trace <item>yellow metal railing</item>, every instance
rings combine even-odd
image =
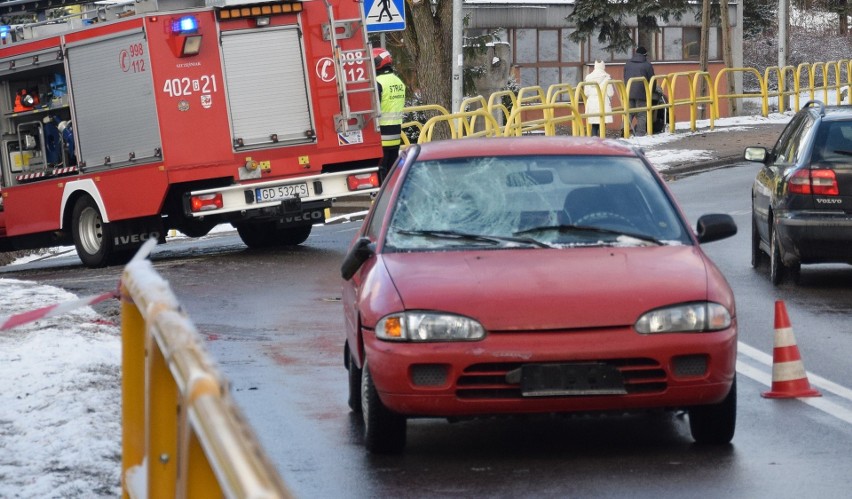
[[[195,327],[185,314],[167,284],[155,271],[145,257],[156,242],[152,240],[145,244],[123,272],[121,288],[122,370],[122,479],[123,496],[136,498],[155,497],[287,498],[292,496],[265,455],[251,430],[227,391],[227,385],[209,360]]]
[[[712,78],[708,72],[690,71],[654,76],[650,82],[642,78],[633,78],[627,81],[611,80],[605,83],[615,89],[610,112],[586,113],[580,111],[586,107],[584,89],[593,83],[581,82],[574,86],[568,83],[552,85],[546,90],[539,86],[523,87],[516,92],[507,90],[492,93],[489,97],[475,96],[464,100],[456,114],[436,105],[405,107],[404,112],[420,111],[438,113],[424,123],[412,121],[403,124],[404,129],[414,127],[420,130],[419,143],[432,141],[436,126],[448,126],[450,139],[480,136],[513,136],[534,133],[555,134],[559,125],[570,124],[570,135],[588,135],[590,128],[588,118],[594,116],[604,121],[609,116],[621,118],[624,137],[630,137],[630,117],[638,113],[646,113],[649,134],[653,133],[652,124],[654,111],[665,111],[668,116],[668,130],[673,133],[676,128],[676,111],[685,107],[689,112],[689,129],[697,130],[697,119],[709,119],[710,129],[721,116],[719,106],[726,101],[751,98],[760,100],[761,116],[768,117],[771,99],[782,101],[793,98],[792,111],[799,111],[801,95],[807,91],[808,99],[814,99],[818,91],[824,101],[833,95],[838,103],[852,104],[852,92],[849,88],[852,71],[852,60],[804,63],[796,67],[770,67],[762,74],[754,68],[723,68]],[[727,91],[729,79],[739,75],[750,75],[756,80],[758,90],[754,92],[731,93]],[[647,100],[645,106],[629,107],[628,89],[640,84]],[[659,86],[667,100],[654,103],[652,91]],[[603,104],[606,88],[600,88],[595,97]],[[709,110],[707,117],[699,116],[699,110]],[[769,90],[773,81],[777,90]],[[408,145],[408,138],[403,134],[403,141]],[[817,75],[821,76],[821,83],[817,84]],[[427,123],[430,129],[424,133]]]

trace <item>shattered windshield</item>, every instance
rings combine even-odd
[[[681,244],[690,244],[684,224],[652,174],[638,158],[614,156],[497,156],[425,161],[413,164],[401,187],[387,232],[386,243],[389,250],[405,251],[468,248],[557,248],[583,246],[639,246]]]

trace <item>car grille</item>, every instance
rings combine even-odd
[[[526,363],[484,363],[468,366],[458,378],[456,384],[456,396],[461,399],[522,399],[520,384],[509,383],[506,378],[507,373],[518,369]],[[662,393],[667,387],[667,379],[666,372],[658,362],[649,358],[631,358],[596,361],[616,368],[622,374],[627,394],[641,394]]]

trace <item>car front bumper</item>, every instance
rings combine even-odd
[[[789,265],[793,263],[829,263],[836,262],[843,263],[852,262],[852,216],[841,212],[809,211],[795,211],[797,212],[775,213],[775,219],[782,252],[782,260]]]
[[[384,404],[393,411],[410,416],[452,417],[509,414],[560,413],[661,408],[674,409],[720,402],[727,395],[735,375],[736,349],[736,324],[729,329],[710,333],[685,333],[642,335],[629,328],[624,328],[546,332],[511,332],[491,333],[484,340],[475,342],[405,343],[378,340],[371,331],[364,331],[365,354],[373,381]],[[563,364],[601,367],[608,372],[617,371],[624,390],[620,393],[584,393],[581,388],[566,394],[546,396],[525,394],[520,377],[525,365],[550,366]],[[582,379],[577,386],[587,386],[595,380]]]

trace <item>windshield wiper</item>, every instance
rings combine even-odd
[[[493,244],[502,244],[508,242],[530,245],[542,248],[550,248],[551,246],[547,244],[531,238],[523,237],[507,237],[466,233],[453,230],[419,230],[393,229],[398,233],[406,235],[433,237],[437,238],[481,242]]]
[[[848,155],[852,156],[852,151],[846,150],[833,150],[832,152],[844,155]]]
[[[631,237],[635,239],[661,246],[666,245],[661,241],[651,236],[636,233],[628,231],[610,229],[593,226],[566,224],[561,224],[557,225],[553,225],[539,226],[515,232],[515,236],[534,232],[551,231],[568,232],[579,231],[583,231],[607,234]]]

